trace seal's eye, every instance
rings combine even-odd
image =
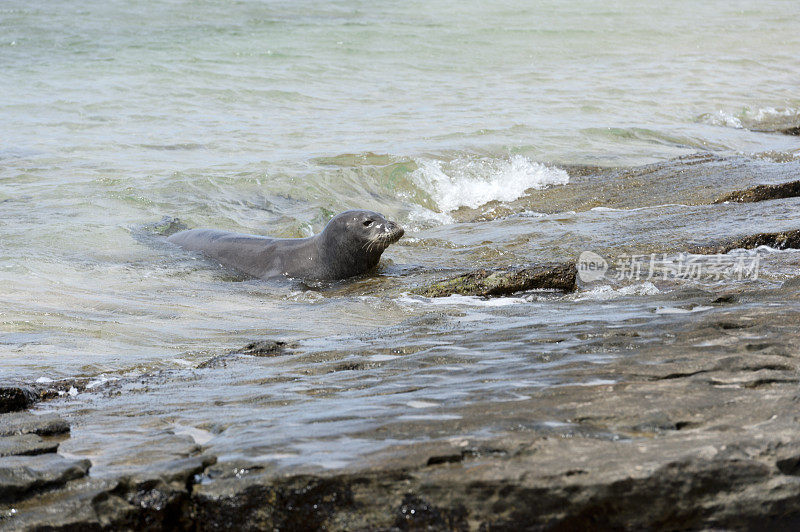
[[[371,226],[373,223],[373,221],[371,220],[367,220],[363,222],[363,225],[367,227]]]

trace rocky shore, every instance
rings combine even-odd
[[[298,470],[223,455],[202,443],[187,443],[167,457],[154,452],[145,468],[127,473],[96,471],[93,461],[64,450],[73,420],[36,407],[54,398],[77,395],[87,389],[88,379],[70,379],[47,384],[5,383],[0,389],[0,530],[381,530],[764,529],[792,529],[800,525],[800,276],[769,285],[738,285],[719,290],[679,287],[665,294],[658,320],[590,321],[575,336],[578,354],[607,355],[601,367],[587,358],[563,363],[550,385],[528,388],[512,400],[476,399],[445,408],[433,427],[413,417],[349,436],[395,442],[346,464]],[[475,270],[417,285],[416,294],[431,298],[456,294],[490,298],[538,288],[567,294],[577,288],[575,263],[563,262]],[[307,356],[293,341],[260,339],[232,352],[212,355],[193,369],[222,373],[252,361]],[[736,236],[686,249],[694,253],[725,253],[736,248],[800,248],[800,230],[790,229]],[[782,184],[758,185],[714,198],[710,189],[703,206],[779,200],[798,196],[797,181]],[[363,371],[369,363],[333,360],[328,367],[304,370],[309,374]],[[554,330],[548,342],[569,344],[573,338]],[[321,385],[308,394],[324,393]]]
[[[145,475],[93,478],[89,460],[58,455],[56,447],[68,437],[69,425],[58,416],[8,412],[0,417],[0,528],[4,530],[93,530],[116,529],[178,530],[306,530],[478,530],[649,528],[670,529],[789,527],[800,525],[800,423],[797,412],[800,359],[800,286],[791,281],[759,299],[795,301],[795,306],[770,308],[769,303],[734,313],[755,296],[746,292],[725,297],[703,292],[682,294],[684,304],[713,306],[716,310],[691,319],[677,317],[656,331],[630,325],[600,332],[589,342],[598,346],[623,348],[648,336],[653,346],[612,362],[603,373],[615,376],[614,382],[543,388],[523,401],[466,405],[458,410],[462,432],[498,422],[508,429],[485,437],[448,438],[392,447],[347,467],[310,474],[293,474],[250,463],[218,462],[199,445],[182,458],[152,463]],[[286,346],[266,341],[240,350],[270,356]],[[534,426],[544,412],[562,423],[558,426]],[[595,369],[576,365],[572,377]],[[20,403],[4,402],[6,410]],[[3,397],[17,397],[6,389]]]

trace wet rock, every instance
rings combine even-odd
[[[44,440],[36,434],[22,434],[18,435],[0,437],[0,457],[8,456],[29,455],[33,455],[49,453],[55,453],[58,447],[58,442],[48,441]]]
[[[28,413],[9,413],[0,415],[0,436],[6,436],[18,434],[27,434],[50,435],[63,434],[69,432],[69,425],[65,420],[54,414],[35,415]]]
[[[800,126],[794,126],[796,127],[791,127],[780,130],[781,133],[788,135],[799,136],[800,134]]]
[[[194,476],[201,473],[210,466],[216,463],[216,457],[212,455],[202,454],[200,455],[154,463],[149,466],[147,472],[138,474],[132,477],[131,482],[147,482],[153,479],[157,479],[169,484],[174,484],[185,488],[192,480]]]
[[[21,530],[107,530],[113,528],[130,530],[137,529],[135,516],[138,512],[137,508],[114,493],[120,486],[118,481],[111,479],[94,479],[85,477],[80,479],[67,482],[62,489],[53,490],[42,492],[12,504],[0,504],[0,529]]]
[[[750,236],[736,238],[722,243],[694,247],[691,251],[698,254],[723,254],[735,249],[754,249],[760,246],[768,246],[777,249],[800,249],[800,230],[792,230],[788,231],[775,233],[762,233]]]
[[[90,468],[90,460],[71,460],[56,454],[45,454],[34,456],[9,456],[0,458],[0,502],[9,502],[14,501],[39,491],[51,489],[62,486],[67,482],[85,476]]]
[[[246,355],[260,357],[267,357],[280,356],[292,354],[292,350],[295,346],[295,344],[283,341],[269,340],[260,340],[251,342],[240,349],[221,355],[216,356],[199,364],[196,369],[225,367],[229,360],[240,355]]]
[[[74,378],[60,379],[56,381],[42,385],[39,392],[42,397],[48,399],[58,397],[62,397],[66,395],[71,396],[85,392],[88,388],[89,384],[95,379],[91,377],[78,377]]]
[[[416,291],[417,294],[429,297],[441,297],[455,294],[477,296],[501,296],[523,291],[537,289],[552,289],[570,292],[576,289],[576,269],[574,263],[544,263],[521,268],[504,268],[493,270],[478,270],[437,282]]]
[[[228,359],[230,359],[232,355],[230,354],[224,354],[215,356],[197,365],[195,369],[204,369],[225,367],[227,363]]]
[[[800,276],[796,276],[787,280],[783,283],[782,288],[786,290],[800,290]]]
[[[18,512],[0,523],[13,529],[298,530],[358,530],[705,529],[796,529],[800,523],[800,451],[797,422],[800,318],[793,305],[773,306],[772,301],[785,299],[782,290],[718,294],[718,306],[703,312],[659,316],[653,320],[618,321],[612,330],[587,329],[576,345],[587,353],[604,353],[603,370],[582,360],[558,367],[559,385],[521,388],[514,401],[472,400],[440,406],[442,413],[455,414],[452,420],[396,420],[355,436],[399,443],[332,469],[307,467],[302,475],[286,466],[242,460],[208,465],[212,459],[198,456],[145,464],[145,471],[101,483],[89,478],[72,479],[57,489],[31,492],[12,504],[0,504],[0,516]],[[695,290],[672,294],[665,300],[707,302],[716,294]],[[749,303],[757,295],[765,303],[757,307]],[[160,444],[150,441],[147,448],[161,449]]]
[[[728,305],[739,302],[739,295],[735,293],[722,293],[710,300],[709,304],[714,305]]]
[[[689,529],[719,526],[724,528],[735,523],[726,516],[714,516],[714,509],[707,510],[696,502],[703,499],[712,507],[717,497],[734,497],[749,486],[763,482],[770,475],[767,466],[748,460],[717,460],[709,461],[688,459],[675,461],[644,475],[633,475],[600,485],[593,486],[582,482],[567,482],[564,490],[547,490],[525,489],[521,487],[507,489],[504,509],[489,528],[519,526],[523,524],[543,526],[549,522],[557,522],[560,528],[567,530],[588,529],[651,529],[656,528]]]
[[[200,484],[196,486],[192,497],[194,522],[199,524],[199,530],[317,530],[329,528],[343,529],[337,526],[331,526],[334,515],[344,509],[354,510],[353,492],[350,485],[351,479],[300,476],[283,479],[257,475],[240,478],[224,479],[208,484]]]
[[[778,450],[776,465],[779,470],[785,475],[800,476],[800,446],[796,443],[782,448]]]
[[[0,413],[5,413],[28,409],[38,398],[37,394],[31,389],[23,387],[10,387],[4,386],[0,388]]]
[[[45,401],[68,395],[74,395],[86,391],[88,385],[93,379],[89,377],[76,377],[74,378],[60,379],[49,382],[37,383],[31,385],[40,400]]]
[[[250,343],[240,350],[239,353],[254,356],[266,357],[269,356],[281,356],[291,353],[290,348],[295,346],[284,341],[262,340]]]
[[[188,509],[191,488],[197,475],[216,462],[216,457],[209,455],[201,455],[151,464],[146,472],[122,479],[119,487],[113,492],[137,510],[128,518],[128,522],[135,522],[138,529],[142,528],[160,530],[187,530],[193,528]]]
[[[266,473],[219,480],[196,485],[192,499],[193,518],[201,530],[253,529],[402,530],[519,530],[555,528],[562,529],[663,529],[738,528],[756,525],[760,519],[776,527],[800,522],[800,486],[795,478],[796,456],[790,453],[777,462],[769,456],[769,446],[749,441],[740,447],[703,437],[655,442],[651,439],[642,444],[575,438],[533,439],[525,435],[529,452],[467,458],[462,462],[437,464],[431,467],[284,478]]]
[[[151,480],[133,485],[126,485],[118,490],[121,499],[125,501],[135,510],[127,520],[137,522],[137,528],[144,528],[152,530],[184,530],[189,528],[184,515],[184,510],[189,498],[185,487],[174,486],[159,480]]]
[[[397,512],[397,517],[394,524],[396,528],[404,531],[409,530],[470,530],[466,518],[467,511],[463,506],[459,506],[455,511],[439,509],[431,505],[419,497],[412,494],[406,494]]]
[[[746,189],[732,192],[714,201],[717,204],[727,202],[734,202],[745,203],[787,198],[800,196],[800,181],[791,181],[793,182],[769,185],[760,185]]]
[[[216,461],[214,456],[203,455],[184,459],[172,460],[152,464],[145,473],[117,478],[93,479],[86,477],[68,480],[60,486],[57,481],[25,492],[12,503],[0,501],[0,529],[6,522],[16,529],[57,529],[80,530],[116,529],[137,530],[194,530],[196,525],[191,521],[190,494],[195,477]],[[55,475],[57,468],[50,468],[51,474]]]

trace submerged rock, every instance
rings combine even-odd
[[[197,365],[196,368],[201,369],[225,367],[228,361],[241,355],[246,355],[258,357],[270,357],[287,355],[292,354],[292,348],[296,347],[296,344],[278,340],[258,340],[250,343],[239,349],[220,355],[215,356]]]
[[[767,246],[777,249],[800,249],[800,230],[792,230],[776,233],[761,233],[749,236],[737,238],[716,244],[702,246],[698,246],[692,249],[692,253],[703,254],[723,254],[735,249],[754,249],[760,246]]]
[[[800,196],[800,181],[792,181],[792,182],[770,185],[759,185],[746,189],[732,192],[714,201],[715,204],[730,202],[746,203],[794,197]]]
[[[567,292],[575,290],[576,286],[576,268],[574,263],[545,263],[518,268],[504,268],[492,270],[481,269],[437,282],[416,291],[417,294],[429,297],[441,297],[455,294],[487,297],[508,295],[517,292],[536,289],[548,289],[559,290]]]
[[[291,352],[291,348],[295,345],[284,341],[264,340],[250,342],[245,347],[238,351],[238,353],[243,354],[262,357],[273,356],[280,356],[292,353]]]

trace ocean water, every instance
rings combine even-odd
[[[288,463],[345,463],[348,452],[326,462],[302,438],[324,411],[343,421],[328,423],[314,438],[342,438],[341,449],[369,450],[380,444],[372,435],[356,446],[344,436],[460,399],[465,392],[486,401],[510,399],[512,389],[557,384],[553,360],[602,362],[602,353],[581,353],[580,337],[627,319],[654,319],[670,287],[640,285],[595,287],[573,296],[528,295],[491,302],[464,298],[430,301],[409,295],[414,288],[455,269],[573,258],[585,249],[625,252],[678,251],[688,241],[750,232],[796,228],[797,201],[782,200],[765,212],[755,207],[702,207],[720,187],[741,188],[800,160],[799,138],[768,132],[800,123],[800,5],[793,1],[735,2],[451,2],[93,1],[48,3],[3,0],[0,14],[0,381],[19,382],[80,377],[99,384],[53,404],[76,422],[71,450],[111,467],[125,452],[108,450],[113,434],[136,434],[148,446],[158,431],[203,431],[217,452],[276,461],[275,447],[295,445]],[[279,285],[245,279],[147,236],[145,227],[169,215],[189,224],[286,237],[308,236],[320,230],[333,214],[351,208],[375,209],[406,227],[406,238],[388,249],[378,274],[333,286]],[[655,180],[643,174],[608,187],[603,168],[663,163],[700,152],[752,161],[758,170]],[[261,337],[297,342],[300,358],[262,361],[223,374],[191,369],[202,361]],[[797,256],[768,254],[761,286],[779,285],[797,267]],[[348,360],[371,365],[374,385],[358,388],[359,377],[308,370]],[[125,388],[124,400],[103,395],[103,384],[149,375],[167,384]],[[599,166],[596,180],[581,179],[580,165]],[[130,419],[135,411],[151,412],[146,421]],[[545,341],[558,333],[571,340],[552,344]],[[266,442],[267,427],[283,435]]]

